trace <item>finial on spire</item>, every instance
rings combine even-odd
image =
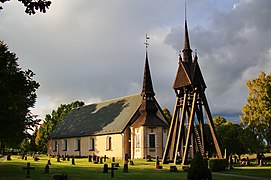
[[[146,50],[146,52],[149,45],[148,41],[150,38],[147,33],[145,36],[145,40],[144,45],[145,43]]]
[[[198,59],[197,53],[197,49],[195,49],[194,54],[194,61],[195,63]]]
[[[190,62],[191,64],[192,60],[192,50],[190,49],[190,45],[188,31],[187,23],[186,4],[186,0],[185,2],[185,17],[184,32],[184,47],[182,53],[183,51],[183,61],[186,62]]]
[[[187,20],[187,16],[186,5],[186,0],[185,1],[185,10],[184,8],[185,12],[185,22]]]

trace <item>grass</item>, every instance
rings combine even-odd
[[[32,157],[28,157],[28,161],[20,159],[16,156],[12,156],[12,160],[10,161],[4,160],[0,165],[0,180],[22,180],[26,179],[26,170],[21,169],[26,166],[27,161],[31,163],[31,167],[35,167],[35,170],[31,170],[30,176],[31,176],[30,180],[48,180],[52,175],[56,173],[61,174],[68,174],[70,180],[93,179],[97,180],[102,179],[111,179],[110,173],[106,174],[102,173],[103,169],[103,164],[95,164],[88,162],[86,158],[82,159],[75,159],[75,165],[71,165],[71,161],[64,161],[57,163],[55,158],[51,158],[52,165],[50,165],[50,174],[44,174],[44,169],[48,159],[46,156],[40,156],[40,161],[34,161]],[[135,166],[129,166],[129,172],[124,174],[123,169],[123,163],[120,161],[116,161],[120,163],[120,167],[115,173],[115,178],[120,180],[124,179],[135,180],[142,180],[146,179],[151,180],[155,180],[159,179],[163,180],[186,179],[188,173],[179,171],[177,172],[169,172],[169,165],[163,165],[163,169],[155,169],[155,162],[146,162],[146,160],[134,160]],[[271,168],[259,168],[253,167],[256,169],[246,168],[240,168],[223,172],[224,173],[238,174],[252,176],[267,177],[271,178]],[[226,176],[219,174],[213,174],[213,180],[240,180],[240,177],[232,177]],[[111,166],[111,161],[107,159],[107,163]],[[181,166],[178,165],[177,168],[181,170]]]
[[[233,170],[226,171],[223,173],[235,174],[240,175],[251,176],[260,177],[271,178],[271,168],[270,166],[268,167],[238,167],[233,169]]]

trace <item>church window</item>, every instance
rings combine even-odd
[[[53,151],[57,151],[57,141],[54,141]]]
[[[93,137],[90,137],[89,142],[89,150],[92,151],[94,150],[94,144],[95,142]]]
[[[107,136],[106,139],[106,150],[112,150],[112,138],[109,136]]]
[[[149,134],[149,148],[155,148],[155,134]]]
[[[76,138],[75,141],[75,151],[80,151],[80,138]]]
[[[63,151],[67,151],[67,140],[65,139],[63,140],[62,141],[62,149]]]
[[[136,148],[140,148],[140,135],[139,134],[135,134],[135,140]]]

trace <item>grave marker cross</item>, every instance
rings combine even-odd
[[[26,172],[27,176],[25,177],[30,178],[30,170],[32,169],[36,169],[34,167],[30,167],[30,162],[28,162],[27,165],[28,166],[21,169],[25,170],[26,168]]]
[[[111,168],[108,168],[108,170],[111,170],[111,178],[115,177],[114,176],[114,170],[118,170],[119,169],[114,167],[114,163],[111,163]]]

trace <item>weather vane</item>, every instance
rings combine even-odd
[[[146,51],[149,45],[148,40],[151,38],[149,37],[148,36],[146,33],[145,38],[145,42],[144,42],[146,49]]]

